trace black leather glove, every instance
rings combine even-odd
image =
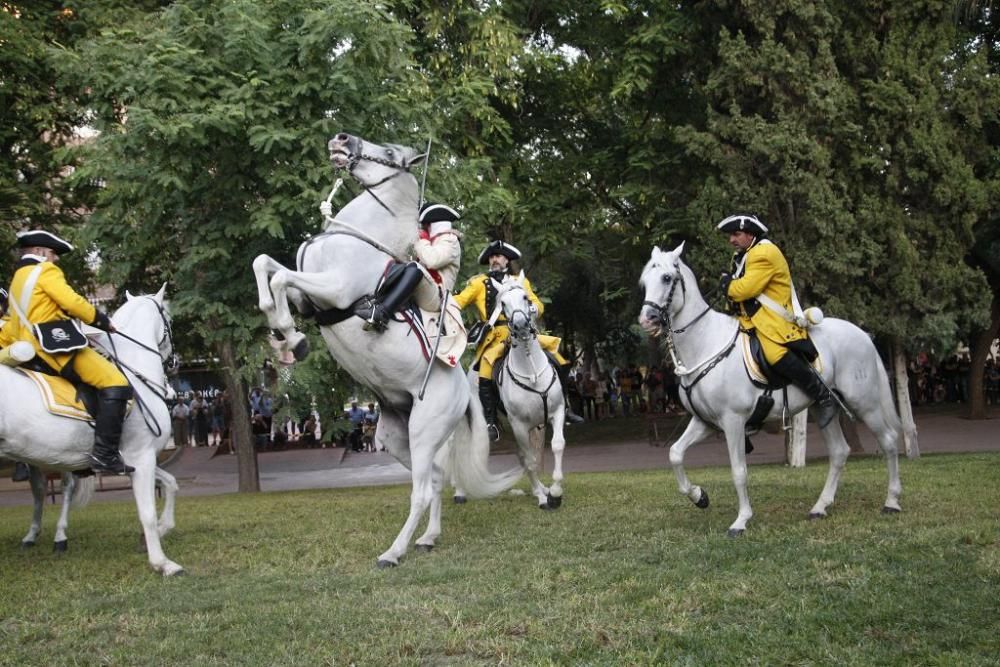
[[[108,315],[100,310],[96,310],[96,314],[94,320],[90,325],[110,333],[114,328]]]
[[[722,295],[728,298],[728,290],[729,286],[733,279],[732,275],[727,272],[722,272],[720,279],[719,288]]]

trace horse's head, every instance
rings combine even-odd
[[[415,149],[395,144],[376,144],[346,133],[339,133],[329,141],[328,148],[331,161],[336,168],[345,169],[364,187],[374,187],[404,172],[409,172],[412,167],[419,164],[426,158],[426,154],[419,153]]]
[[[491,278],[497,291],[497,300],[507,321],[510,332],[513,337],[520,340],[526,340],[537,333],[534,324],[534,319],[537,314],[537,309],[530,299],[524,287],[524,275],[523,270],[518,276],[507,276],[501,284]]]
[[[686,268],[680,258],[684,245],[683,241],[674,251],[664,251],[657,247],[653,248],[650,259],[642,271],[639,283],[644,292],[643,303],[638,320],[641,327],[651,335],[658,335],[663,327],[668,325],[669,321],[683,306],[685,291],[682,267]],[[679,287],[681,291],[681,298],[675,298]]]
[[[116,329],[129,337],[145,349],[160,356],[161,361],[172,370],[176,368],[176,357],[173,353],[171,324],[168,305],[164,297],[166,285],[165,283],[155,295],[144,295],[134,296],[126,290],[126,301],[111,317]]]

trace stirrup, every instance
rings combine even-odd
[[[117,453],[107,459],[103,459],[92,453],[87,456],[89,456],[90,466],[93,471],[98,473],[120,475],[130,474],[134,472],[135,468],[126,464]]]
[[[495,442],[499,441],[500,437],[500,431],[499,426],[493,423],[489,423],[487,426],[487,431],[491,442]]]

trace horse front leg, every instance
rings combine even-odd
[[[724,428],[730,460],[732,479],[737,492],[739,507],[737,519],[732,523],[727,532],[728,537],[738,537],[744,534],[748,521],[752,518],[753,514],[749,499],[747,486],[748,478],[745,449],[745,429],[743,419],[738,416],[732,416],[724,422]]]
[[[565,407],[561,404],[553,413],[550,422],[553,432],[551,445],[554,463],[552,478],[548,496],[548,505],[554,509],[558,508],[562,505],[563,495],[562,482],[564,478],[562,464],[565,445],[564,429],[565,417]]]
[[[68,539],[66,533],[70,509],[77,483],[75,477],[72,473],[64,472],[62,476],[62,499],[60,515],[56,525],[56,529],[53,549],[55,553],[65,553],[68,549]]]
[[[33,509],[32,520],[27,533],[21,541],[21,549],[33,548],[41,531],[41,523],[45,497],[45,477],[41,470],[34,466],[29,466],[29,483],[32,491],[33,501]]]
[[[679,491],[686,496],[698,507],[703,509],[709,507],[709,496],[698,486],[692,485],[686,474],[683,462],[687,449],[691,446],[701,441],[711,433],[711,427],[703,422],[697,417],[693,417],[679,439],[670,447],[669,454],[670,463],[678,482]]]
[[[517,454],[523,468],[527,474],[531,488],[531,493],[536,497],[539,509],[546,510],[551,509],[548,502],[548,490],[540,479],[541,458],[544,447],[544,430],[536,427],[528,427],[525,421],[513,416],[510,421],[517,445]]]
[[[164,495],[164,506],[157,523],[157,532],[161,538],[170,532],[175,526],[175,507],[176,495],[179,489],[177,482],[173,475],[162,469],[157,466],[154,472],[156,483],[158,483]]]
[[[132,486],[138,514],[143,531],[148,559],[154,570],[165,576],[171,576],[183,573],[183,568],[178,564],[168,559],[162,549],[158,527],[155,497],[156,467],[155,454],[151,449],[142,453],[134,460],[128,463],[136,468],[132,476]]]

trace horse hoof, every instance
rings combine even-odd
[[[808,517],[809,521],[825,519],[828,516],[824,513],[818,512],[809,512]]]
[[[297,344],[295,346],[292,351],[294,358],[298,361],[302,361],[309,355],[309,343],[307,338],[303,337],[301,341]]]
[[[398,563],[383,559],[379,559],[377,562],[377,569],[387,569],[397,567]]]
[[[54,542],[53,552],[58,554],[67,552],[68,548],[68,540],[63,540]]]
[[[467,498],[464,496],[459,496],[455,495],[453,499],[454,504],[464,504],[467,502]]]
[[[20,550],[26,550],[32,548],[36,546],[36,542],[32,541],[22,541],[20,544]]]
[[[702,490],[700,499],[694,503],[698,508],[703,509],[708,508],[710,503],[708,493]]]
[[[561,505],[563,500],[563,496],[552,496],[551,494],[547,494],[547,503],[549,508],[554,509],[558,509]]]
[[[556,508],[549,505],[548,502],[544,502],[546,503],[539,503],[538,507],[539,507],[540,510],[545,511],[552,511]]]
[[[881,511],[882,514],[897,514],[901,512],[901,509],[888,506],[884,506]]]
[[[416,544],[414,548],[416,552],[428,553],[432,551],[435,545],[423,544]]]
[[[734,529],[730,528],[727,532],[727,537],[732,538],[736,538],[741,537],[745,533],[745,529]]]

